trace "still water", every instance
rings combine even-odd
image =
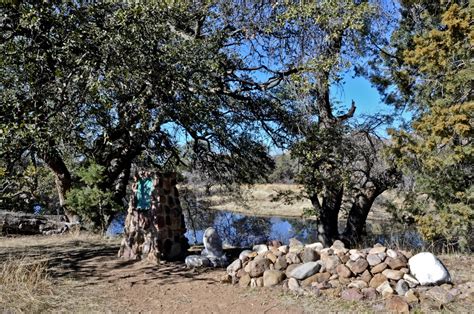
[[[201,244],[204,230],[211,226],[215,228],[221,237],[224,245],[240,247],[249,247],[255,244],[265,243],[269,240],[278,240],[284,243],[288,243],[290,238],[296,238],[305,243],[317,242],[317,226],[315,220],[296,218],[270,217],[247,215],[233,212],[210,210],[201,210],[192,214],[184,212],[187,229],[186,236],[190,244]],[[412,230],[406,230],[402,232],[391,232],[371,234],[370,242],[379,243],[393,242],[412,246],[413,247],[421,247],[423,243],[418,233]],[[123,233],[125,213],[120,213],[112,222],[106,233],[109,236],[114,236]]]

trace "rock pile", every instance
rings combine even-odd
[[[227,278],[235,284],[245,287],[268,287],[280,285],[298,294],[324,294],[338,296],[346,300],[357,301],[364,299],[374,299],[381,296],[388,300],[386,304],[387,308],[396,311],[404,311],[409,309],[409,303],[418,303],[421,292],[439,301],[446,302],[463,293],[458,288],[452,288],[450,275],[442,263],[432,253],[421,253],[414,256],[408,251],[389,249],[379,244],[367,249],[347,249],[341,241],[337,241],[329,248],[324,248],[320,242],[306,245],[295,239],[291,239],[289,245],[283,245],[274,241],[268,245],[255,245],[252,251],[248,250],[243,251],[238,258],[227,267]],[[442,287],[427,288],[420,285],[444,284]],[[469,286],[463,291],[472,297],[473,287]]]

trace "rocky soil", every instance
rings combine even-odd
[[[371,248],[347,250],[341,241],[337,241],[329,248],[324,248],[320,242],[306,245],[292,238],[289,245],[283,245],[277,241],[273,241],[267,245],[263,244],[254,246],[252,250],[244,250],[237,259],[228,266],[223,280],[244,287],[270,287],[279,286],[296,295],[326,296],[339,297],[343,300],[357,302],[383,300],[383,304],[380,309],[398,312],[407,312],[423,303],[435,303],[440,308],[456,300],[472,300],[474,296],[474,281],[453,285],[451,277],[444,265],[432,254],[427,252],[414,255],[409,251],[389,249],[379,244]]]

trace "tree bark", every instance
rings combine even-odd
[[[363,190],[356,196],[352,204],[347,221],[346,227],[344,231],[342,236],[344,241],[347,245],[352,246],[360,242],[365,233],[365,229],[367,217],[373,204],[375,200],[385,189],[379,189],[374,188]]]

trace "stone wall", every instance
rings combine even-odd
[[[127,215],[125,223],[125,230],[118,256],[131,259],[147,259],[151,261],[156,262],[161,259],[171,260],[184,259],[189,246],[187,240],[184,235],[186,231],[184,218],[180,204],[179,195],[176,185],[176,173],[145,172],[141,171],[135,176]],[[148,203],[143,201],[143,187],[149,187],[146,183],[150,179],[151,191],[144,191],[149,194],[150,199]],[[144,203],[149,204],[144,208]]]

